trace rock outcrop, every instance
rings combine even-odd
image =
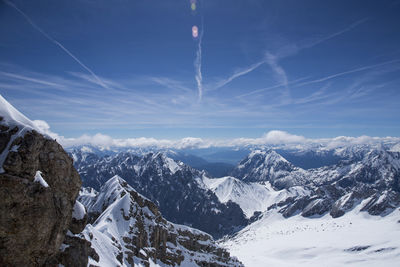
[[[73,225],[72,218],[73,209],[81,185],[81,181],[70,157],[56,141],[40,133],[33,123],[20,113],[0,96],[0,266],[42,266],[57,263],[57,259],[68,229]],[[75,232],[79,230],[79,226],[75,228]]]

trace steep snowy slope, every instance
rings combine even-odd
[[[324,266],[328,267],[341,266],[358,266],[362,267],[373,266],[383,266],[394,267],[399,265],[400,259],[400,209],[385,217],[372,216],[364,212],[360,212],[361,205],[339,218],[333,219],[328,215],[318,218],[305,218],[299,215],[285,219],[278,213],[270,212],[265,213],[263,218],[241,230],[236,236],[220,243],[248,267],[269,266],[308,266]]]
[[[86,152],[73,154],[78,160],[75,164],[82,178],[84,186],[96,186],[95,189],[99,189],[99,185],[107,181],[108,177],[118,175],[126,180],[129,185],[158,205],[165,218],[173,222],[194,227],[207,232],[218,238],[226,234],[232,233],[236,229],[247,225],[247,219],[238,205],[232,202],[221,203],[213,192],[204,186],[201,181],[205,173],[194,169],[178,161],[173,160],[162,153],[148,153],[144,155],[138,155],[124,152],[111,156],[99,156]]]
[[[84,232],[86,239],[91,241],[94,248],[100,257],[98,262],[91,258],[89,264],[103,266],[211,266],[243,266],[235,259],[230,257],[226,251],[215,245],[210,235],[195,229],[171,223],[165,220],[160,213],[156,205],[149,200],[139,194],[120,177],[114,176],[104,184],[99,193],[87,192],[82,192],[89,213],[97,217],[94,223],[87,226]],[[93,196],[90,202],[90,196]]]
[[[46,134],[42,133],[40,129],[30,120],[16,109],[9,103],[0,95],[0,135],[1,139],[0,144],[0,173],[4,172],[3,168],[3,164],[10,150],[15,151],[19,148],[17,146],[10,147],[14,140],[18,138],[18,137],[22,138],[26,132],[33,130],[37,132],[42,134],[45,138],[49,138]]]
[[[247,183],[233,177],[226,177],[211,179],[204,176],[203,181],[206,186],[215,193],[220,201],[224,203],[231,201],[238,204],[249,219],[256,211],[263,212],[267,210],[267,208],[274,204],[282,201],[290,197],[299,197],[311,194],[307,190],[299,186],[290,187],[290,188],[277,191],[272,188],[269,182],[261,183]]]

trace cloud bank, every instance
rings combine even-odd
[[[390,144],[395,146],[400,144],[400,137],[377,137],[363,136],[357,137],[341,136],[333,138],[317,139],[312,139],[299,135],[295,135],[284,131],[276,130],[269,131],[259,138],[239,138],[219,140],[215,139],[205,139],[194,137],[187,137],[175,140],[150,138],[144,137],[135,138],[117,139],[107,135],[99,133],[92,135],[85,135],[75,138],[68,138],[59,135],[51,131],[48,123],[41,120],[32,121],[37,128],[49,136],[55,139],[65,148],[87,145],[108,149],[111,148],[133,148],[184,149],[219,147],[240,147],[263,146],[282,146],[302,148],[320,146],[324,146],[328,149],[357,145],[371,145]]]

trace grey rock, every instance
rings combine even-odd
[[[18,150],[9,152],[3,166],[5,172],[0,175],[0,266],[42,266],[51,258],[55,257],[64,239],[71,220],[72,208],[79,191],[81,184],[79,176],[72,164],[72,160],[59,144],[52,140],[44,137],[35,131],[30,131],[23,136],[15,139],[10,147],[18,145]],[[10,135],[17,132],[3,127],[0,137],[0,144],[10,142]],[[44,187],[39,183],[34,181],[35,172],[40,170],[44,179],[50,187]]]

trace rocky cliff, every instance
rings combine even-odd
[[[74,209],[81,184],[80,178],[73,166],[72,160],[59,144],[46,135],[41,134],[35,125],[0,96],[0,266],[50,266],[64,262],[71,256],[60,250],[64,242],[68,242],[66,235],[69,228],[76,234],[83,230],[85,223],[86,217],[73,218]],[[86,260],[74,266],[87,266],[87,255]],[[89,248],[91,244],[82,240],[84,247]]]

